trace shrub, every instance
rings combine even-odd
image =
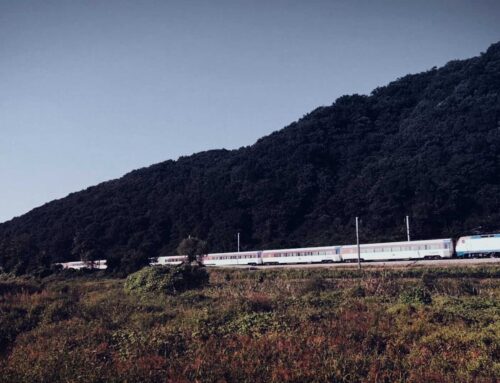
[[[246,313],[236,318],[225,325],[220,331],[230,334],[244,334],[258,337],[267,332],[278,331],[285,331],[288,329],[286,323],[280,318],[275,315],[277,314],[266,312],[255,312],[251,313]]]
[[[466,279],[459,282],[458,287],[459,291],[464,295],[477,295],[479,294],[479,290],[470,280]]]
[[[31,312],[23,308],[18,308],[14,307],[7,311],[0,311],[0,352],[3,352],[16,338],[19,333],[30,330],[36,326],[38,321],[38,310],[33,310]]]
[[[366,294],[365,290],[362,286],[358,284],[356,287],[352,288],[350,292],[350,296],[354,298],[361,298],[366,296]]]
[[[46,307],[44,311],[42,320],[46,323],[50,323],[57,322],[69,319],[73,314],[75,310],[75,304],[68,299],[64,299],[62,300],[58,300],[51,303]]]
[[[325,280],[320,276],[314,276],[314,277],[307,279],[307,280],[304,284],[302,289],[304,293],[313,292],[314,292],[318,293],[326,290],[327,288],[327,284]]]
[[[431,295],[427,289],[423,287],[418,286],[416,287],[410,287],[402,291],[399,298],[402,303],[411,304],[428,304],[432,303],[432,299]]]
[[[269,312],[273,310],[273,303],[271,299],[268,295],[263,293],[253,292],[248,295],[246,302],[250,311],[255,312]]]
[[[435,288],[436,280],[436,276],[432,273],[426,272],[421,276],[422,283],[427,289],[431,290]]]
[[[341,292],[337,291],[324,291],[326,292],[312,293],[306,294],[302,296],[300,302],[305,305],[314,307],[318,308],[329,309],[336,308],[342,300]]]
[[[128,292],[141,293],[157,293],[172,294],[193,288],[201,287],[208,283],[209,276],[204,267],[198,265],[184,264],[176,266],[166,266],[146,267],[139,271],[128,276],[125,285],[125,290]]]

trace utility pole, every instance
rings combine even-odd
[[[358,269],[361,269],[360,249],[359,232],[359,221],[357,216],[356,218],[356,230],[357,248],[358,265]]]
[[[406,218],[406,222],[407,236],[407,240],[409,243],[410,239],[410,234],[409,221],[409,217],[407,214]]]
[[[240,251],[240,232],[238,232],[237,235],[237,248],[239,254]]]

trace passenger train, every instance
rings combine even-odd
[[[455,247],[452,238],[428,240],[407,241],[364,244],[360,244],[360,261],[368,261],[414,260],[425,259],[441,259],[450,258],[455,255],[459,258],[474,257],[500,256],[500,234],[487,234],[461,237],[457,240]],[[219,253],[210,253],[200,257],[201,262],[206,266],[267,265],[311,263],[357,262],[358,258],[358,250],[357,245],[331,246],[283,249]],[[185,261],[187,256],[178,255],[159,257],[152,261],[150,265],[176,265]],[[60,264],[65,268],[85,268],[84,262],[69,262]],[[100,269],[106,268],[105,259],[94,263]]]
[[[201,257],[202,264],[209,266],[254,265],[268,265],[314,263],[356,262],[358,258],[357,244],[346,246],[335,246],[300,248],[268,250],[258,251],[221,253],[208,254]],[[364,244],[360,245],[360,261],[381,261],[415,259],[430,259],[451,258],[453,254],[453,243],[451,239],[439,239],[435,240],[429,240]],[[167,257],[158,257],[157,264],[178,264],[185,260],[186,256]]]

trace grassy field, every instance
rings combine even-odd
[[[494,382],[500,375],[500,266],[469,268],[378,270],[291,269],[287,270],[211,270],[209,286],[171,296],[129,294],[124,291],[124,280],[87,276],[65,279],[54,277],[42,280],[3,278],[0,283],[0,381],[8,382],[336,382]]]

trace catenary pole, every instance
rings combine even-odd
[[[407,236],[407,240],[409,243],[410,239],[410,233],[409,220],[409,216],[406,216],[406,222]]]
[[[357,216],[356,219],[356,230],[357,248],[358,265],[358,269],[361,269],[361,265],[360,250],[359,232],[359,220]]]
[[[239,253],[240,251],[240,232],[238,232],[237,235],[237,249]]]

